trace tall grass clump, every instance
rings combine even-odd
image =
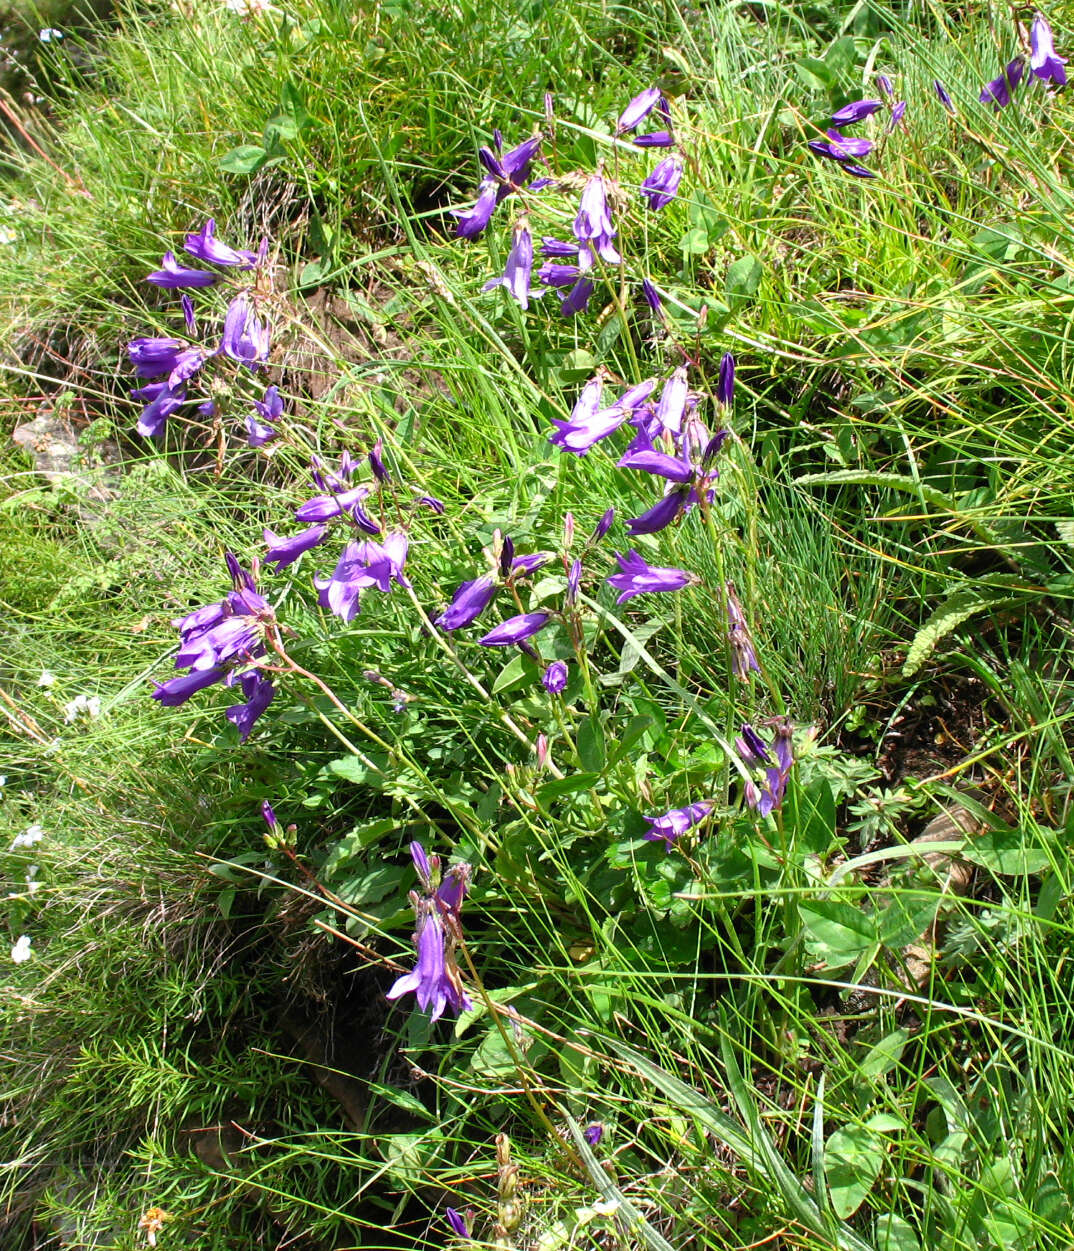
[[[381,6],[354,11],[306,0],[296,8],[122,8],[108,43],[48,41],[48,106],[7,151],[15,237],[0,259],[8,407],[22,450],[5,452],[2,831],[10,941],[1,1029],[11,1067],[1,1127],[6,1234],[13,1246],[385,1247],[759,1246],[889,1251],[1067,1247],[1071,1240],[1070,752],[1071,430],[1066,372],[1066,97],[1044,17],[981,9],[956,26],[939,6]]]

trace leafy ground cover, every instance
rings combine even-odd
[[[3,962],[3,1242],[6,1247],[511,1247],[1066,1248],[1072,1243],[1071,726],[1071,503],[1069,102],[1033,11],[878,5],[341,5],[305,0],[294,6],[120,8],[102,25],[15,14],[0,288],[5,327],[3,476],[0,842],[8,936]],[[1068,27],[1049,11],[1060,55]]]

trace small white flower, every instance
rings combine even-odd
[[[18,238],[17,232],[10,227],[0,226],[0,246],[5,246],[10,245],[16,242]]]
[[[27,867],[26,882],[26,892],[31,895],[40,889],[42,882],[35,880],[40,870],[40,865],[33,864]]]
[[[11,851],[32,847],[43,839],[44,831],[42,826],[34,824],[21,833],[16,835],[11,844]]]
[[[47,43],[57,40],[62,40],[64,37],[64,33],[56,28],[44,28],[39,33],[40,42]]]
[[[44,670],[40,675],[36,683],[39,687],[48,688],[55,684],[56,680],[56,676],[48,670]]]
[[[81,693],[65,705],[64,712],[65,723],[72,724],[78,719],[80,713],[84,713],[91,720],[100,716],[101,708],[101,702],[98,696],[88,697]]]
[[[26,962],[32,957],[33,953],[31,949],[31,941],[28,935],[22,935],[17,940],[11,950],[11,958],[14,963],[19,964]]]

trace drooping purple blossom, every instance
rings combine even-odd
[[[499,185],[494,178],[486,178],[479,185],[477,199],[472,208],[466,211],[452,210],[458,220],[456,235],[463,238],[476,238],[487,228],[498,202]]]
[[[190,669],[190,673],[158,685],[152,697],[165,706],[179,706],[198,691],[218,681],[228,686],[240,684],[246,702],[229,708],[226,715],[237,725],[243,742],[274,695],[273,684],[253,667],[265,653],[264,637],[275,621],[271,606],[257,591],[254,574],[241,568],[232,553],[225,554],[233,586],[223,600],[195,610],[175,623],[180,633],[180,644],[174,667]]]
[[[735,381],[735,360],[734,355],[728,352],[721,357],[716,395],[717,401],[725,407],[730,407],[733,401]]]
[[[1048,22],[1041,14],[1036,13],[1031,27],[1030,38],[1031,49],[1030,66],[1033,75],[1042,81],[1051,82],[1059,87],[1067,83],[1067,75],[1064,66],[1067,59],[1059,56],[1055,51],[1052,31]]]
[[[615,514],[615,508],[609,508],[603,513],[596,526],[591,537],[590,542],[595,543],[603,539],[609,531],[614,520]]]
[[[607,583],[620,592],[615,603],[620,604],[640,594],[677,591],[697,581],[696,575],[679,568],[651,566],[632,548],[626,556],[616,551],[615,555],[621,571],[607,578]]]
[[[318,523],[311,526],[290,537],[282,538],[266,528],[263,533],[268,549],[265,555],[265,565],[275,564],[277,572],[290,565],[307,551],[311,550],[322,542],[327,534],[328,528],[324,523]]]
[[[659,816],[643,818],[649,823],[649,828],[644,835],[645,839],[652,841],[664,840],[669,854],[676,840],[706,818],[714,806],[712,801],[699,801],[682,808],[671,810]]]
[[[663,386],[655,415],[660,426],[674,436],[680,435],[689,392],[686,367],[680,365]]]
[[[624,527],[631,536],[658,533],[673,523],[685,510],[690,500],[691,492],[690,487],[675,487],[668,489],[658,502],[648,510],[637,517],[627,520]]]
[[[675,142],[672,132],[665,130],[659,130],[636,136],[633,140],[634,145],[643,148],[672,148]]]
[[[942,105],[951,113],[955,114],[955,107],[952,100],[943,83],[938,80],[934,80],[934,87],[938,98]]]
[[[751,634],[740,602],[731,583],[727,581],[725,588],[728,623],[728,637],[731,649],[732,669],[734,674],[740,681],[748,682],[750,672],[761,672],[755,651]]]
[[[660,88],[650,87],[642,91],[631,100],[621,114],[617,122],[616,130],[619,135],[633,130],[649,115],[659,102],[661,98]]]
[[[585,1142],[591,1147],[596,1147],[601,1141],[604,1131],[604,1127],[602,1123],[596,1122],[588,1125],[583,1132],[582,1136]]]
[[[891,111],[887,129],[889,133],[893,131],[904,118],[907,106],[906,101],[900,101],[893,104]]]
[[[273,425],[283,413],[283,401],[279,394],[277,386],[273,385],[266,389],[263,399],[251,401],[255,414],[247,414],[245,420],[249,446],[259,447],[279,434]]]
[[[613,241],[616,235],[611,219],[607,197],[607,185],[602,175],[598,173],[589,178],[581,195],[579,209],[575,218],[573,230],[578,243],[578,266],[584,273],[594,266],[594,253],[606,263],[614,265],[621,263],[621,257],[614,247]]]
[[[826,140],[810,140],[808,146],[817,154],[838,162],[844,162],[853,158],[867,155],[873,149],[873,142],[864,138],[843,135],[836,129],[828,129]]]
[[[741,726],[741,735],[736,741],[736,748],[744,764],[751,768],[764,767],[765,783],[760,786],[752,779],[745,784],[744,792],[747,804],[762,816],[767,816],[781,805],[793,763],[792,726],[786,717],[774,719],[774,739],[770,750],[755,729],[746,723]]]
[[[1024,74],[1025,58],[1019,55],[1010,61],[1002,74],[985,85],[978,97],[982,103],[990,103],[996,111],[1009,105],[1014,91],[1020,83]]]
[[[682,157],[675,152],[659,163],[641,184],[641,194],[646,199],[651,210],[659,210],[668,204],[676,196],[681,181],[683,169]]]
[[[889,100],[894,100],[894,87],[891,78],[887,75],[882,73],[877,75],[877,84],[885,98]]]
[[[533,612],[514,616],[495,628],[477,641],[482,645],[489,647],[514,645],[529,639],[545,627],[550,619],[550,614],[546,612]]]
[[[843,106],[831,115],[831,122],[833,126],[838,127],[854,124],[863,120],[880,110],[883,106],[882,101],[870,99],[859,99]]]
[[[258,316],[249,292],[243,290],[230,301],[226,315],[220,346],[222,352],[236,362],[253,368],[268,359],[271,330],[268,320]]]
[[[532,238],[528,227],[524,222],[514,227],[513,244],[508,256],[504,273],[501,277],[489,280],[482,289],[487,291],[503,285],[524,310],[528,308],[533,256]]]
[[[498,590],[494,574],[486,574],[461,584],[454,593],[450,605],[434,620],[435,624],[446,630],[456,630],[472,624],[492,601]]]
[[[568,679],[568,667],[565,661],[557,660],[550,663],[542,676],[542,683],[547,692],[551,694],[558,694],[565,689]]]
[[[560,311],[563,317],[570,317],[586,311],[595,289],[593,281],[586,277],[581,277],[568,294],[561,299]]]
[[[393,583],[408,589],[410,584],[403,573],[408,547],[407,535],[401,531],[386,535],[382,543],[371,540],[354,540],[346,546],[330,578],[315,576],[314,585],[320,594],[319,602],[347,623],[354,619],[359,610],[359,595],[362,590],[372,588],[388,593]]]
[[[438,856],[428,857],[420,843],[413,842],[410,850],[424,893],[410,892],[417,922],[413,938],[417,954],[417,964],[413,971],[398,978],[386,995],[391,1002],[413,991],[419,1008],[428,1013],[434,1023],[449,1006],[457,1014],[474,1006],[462,983],[454,953],[457,940],[461,933],[460,912],[470,880],[470,866],[461,863],[450,868],[439,881],[440,862]]]
[[[213,286],[219,276],[209,271],[194,269],[181,265],[176,259],[172,250],[163,255],[161,269],[153,271],[147,275],[145,281],[160,288],[173,289]]]
[[[180,408],[185,401],[185,388],[181,385],[174,391],[165,383],[157,382],[132,392],[132,398],[149,400],[140,416],[136,427],[139,434],[145,437],[153,437],[160,433],[168,417]]]
[[[273,683],[256,671],[251,671],[239,676],[237,680],[241,687],[244,701],[228,708],[225,715],[237,728],[242,742],[247,740],[255,722],[267,708],[276,693]]]
[[[252,268],[259,261],[259,255],[252,252],[233,248],[223,243],[215,237],[215,220],[210,218],[199,232],[188,234],[185,239],[184,247],[187,252],[202,261],[228,267]]]
[[[543,236],[540,247],[540,251],[543,257],[559,260],[573,260],[577,258],[578,248],[576,243],[571,243],[547,236]]]

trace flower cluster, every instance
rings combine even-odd
[[[259,662],[266,654],[265,641],[266,632],[275,629],[275,615],[269,603],[257,590],[256,571],[243,570],[233,555],[227,552],[225,559],[234,585],[222,601],[199,608],[173,623],[179,631],[181,641],[174,667],[188,669],[189,673],[158,685],[153,695],[163,706],[180,706],[195,693],[218,682],[229,688],[239,685],[244,701],[227,708],[226,716],[238,728],[242,741],[246,740],[257,718],[265,711],[275,694],[272,682],[261,674]]]
[[[893,85],[887,75],[879,75],[878,82],[886,100],[860,99],[850,102],[831,115],[831,125],[824,140],[811,140],[808,145],[812,151],[839,164],[847,172],[857,177],[874,178],[876,173],[857,163],[857,159],[866,156],[873,151],[875,144],[867,138],[843,135],[843,128],[860,122],[883,109],[886,101],[889,109],[889,132],[902,121],[906,110],[906,101],[895,101]]]
[[[461,939],[460,913],[471,878],[471,867],[464,863],[453,865],[441,877],[439,857],[428,857],[421,843],[414,841],[409,848],[422,888],[422,894],[412,890],[410,897],[416,916],[416,928],[413,938],[417,956],[417,966],[410,972],[399,977],[387,993],[387,998],[392,1001],[414,992],[418,1007],[436,1021],[448,1007],[457,1014],[474,1006],[463,986],[455,955],[456,946]]]
[[[549,187],[560,189],[569,181],[542,176],[528,181],[532,163],[540,158],[541,136],[536,136],[504,152],[502,136],[497,129],[491,147],[481,146],[478,156],[485,171],[473,207],[458,212],[457,236],[475,239],[488,227],[498,204],[514,194],[531,206],[517,217],[512,228],[512,241],[503,274],[487,281],[484,291],[502,287],[526,310],[531,299],[550,290],[560,292],[560,312],[569,317],[585,310],[595,289],[594,278],[601,266],[619,266],[623,260],[616,243],[617,232],[612,215],[612,204],[621,194],[619,185],[605,174],[603,164],[585,177],[572,223],[573,239],[567,240],[545,234],[536,250],[529,219],[536,194]],[[660,210],[676,196],[682,178],[683,159],[676,147],[668,100],[658,88],[650,87],[633,98],[619,117],[614,136],[620,140],[631,134],[634,147],[674,149],[640,182],[639,193],[651,210]],[[535,274],[541,290],[533,292],[535,249],[543,261]],[[635,133],[644,121],[652,118],[657,129]]]
[[[148,274],[146,282],[166,290],[183,290],[180,302],[187,337],[137,337],[130,342],[127,350],[138,377],[148,381],[131,393],[133,399],[146,402],[136,428],[146,438],[161,433],[169,416],[193,404],[199,416],[214,417],[223,398],[235,393],[235,366],[252,378],[256,376],[268,360],[272,325],[261,309],[256,287],[241,287],[230,299],[219,339],[197,343],[198,327],[193,302],[186,290],[214,286],[224,275],[218,271],[192,267],[167,251],[159,269]],[[198,261],[227,271],[246,272],[264,267],[267,255],[267,239],[257,253],[231,247],[215,237],[215,220],[210,218],[200,231],[186,235],[183,249]],[[248,445],[258,448],[276,436],[275,424],[284,410],[277,388],[270,385],[259,399],[242,398]],[[231,362],[231,381],[217,369],[211,380],[205,371],[210,362]],[[197,376],[208,396],[188,396],[188,386]]]
[[[764,783],[760,786],[753,780],[746,782],[745,794],[746,802],[762,816],[767,816],[781,805],[793,762],[792,727],[787,718],[776,718],[772,723],[774,734],[771,749],[749,723],[741,725],[741,735],[736,741],[736,748],[743,762],[748,767],[764,770]]]

